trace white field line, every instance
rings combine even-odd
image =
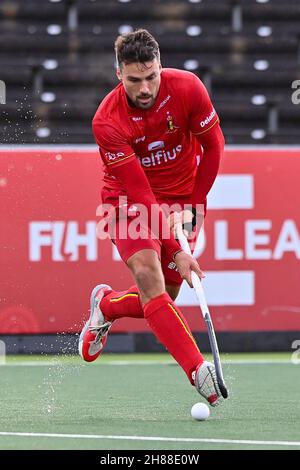
[[[271,441],[249,440],[223,439],[196,438],[182,437],[165,437],[155,436],[113,435],[102,435],[70,434],[46,433],[12,432],[0,432],[0,436],[29,437],[63,438],[66,439],[86,439],[109,440],[141,441],[179,442],[187,442],[219,444],[255,445],[286,446],[291,446],[300,447],[300,441]]]
[[[45,367],[52,366],[75,365],[84,365],[84,362],[78,363],[74,362],[56,361],[17,361],[15,362],[8,362],[1,364],[0,363],[0,367],[8,366],[11,367],[39,367],[37,366]],[[171,360],[160,361],[140,360],[131,361],[121,360],[116,361],[104,362],[99,361],[92,366],[100,366],[122,366],[139,365],[143,366],[148,365],[175,365],[176,363]],[[275,360],[252,360],[250,359],[240,360],[222,360],[222,364],[235,365],[248,365],[285,364],[290,364],[294,365],[289,359]]]

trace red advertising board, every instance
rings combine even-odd
[[[96,234],[97,221],[96,210],[100,202],[101,166],[97,149],[59,149],[50,147],[42,150],[38,148],[0,150],[0,333],[48,333],[80,331],[84,320],[88,316],[89,294],[95,284],[105,282],[120,290],[132,285],[132,278],[126,266],[118,258],[110,241],[98,240]],[[300,330],[300,299],[299,278],[300,240],[300,192],[299,187],[300,163],[300,149],[227,149],[218,178],[210,195],[204,233],[199,249],[199,262],[206,275],[204,287],[217,331],[253,331]],[[178,301],[194,332],[205,330],[193,292],[184,286]],[[113,331],[149,331],[144,320],[121,319],[114,324]]]

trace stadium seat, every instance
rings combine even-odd
[[[273,0],[263,3],[252,0],[203,0],[196,2],[185,0],[153,0],[121,2],[117,0],[66,0],[56,1],[44,0],[42,9],[40,0],[14,0],[0,3],[0,77],[7,85],[7,104],[1,108],[1,128],[4,141],[18,143],[20,123],[26,114],[22,136],[23,142],[93,143],[91,119],[100,101],[117,83],[114,67],[113,42],[118,34],[141,27],[149,29],[160,42],[163,66],[182,68],[196,73],[204,82],[220,115],[227,143],[252,143],[256,141],[275,143],[299,143],[300,106],[291,103],[292,82],[300,77],[299,31],[300,5],[298,0],[289,0],[288,8],[285,0]],[[253,104],[256,95],[262,104]],[[269,116],[273,105],[273,118]],[[40,128],[47,130],[37,133]]]

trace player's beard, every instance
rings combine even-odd
[[[138,108],[143,109],[148,109],[152,107],[154,103],[155,99],[154,99],[153,95],[147,95],[143,96],[137,96],[135,100],[135,104]],[[139,100],[144,99],[148,99],[149,97],[149,100],[144,103]]]

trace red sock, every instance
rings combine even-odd
[[[167,293],[164,293],[144,304],[144,311],[145,317],[150,327],[159,341],[167,348],[170,353],[186,373],[191,383],[194,385],[194,381],[192,377],[192,373],[196,368],[200,364],[205,360],[199,350],[187,323],[183,315],[175,305],[170,297]]]
[[[100,305],[101,309],[104,315],[107,320],[113,320],[124,317],[140,318],[144,318],[144,313],[140,303],[139,292],[136,285],[134,285],[126,291],[111,291],[102,298]]]

